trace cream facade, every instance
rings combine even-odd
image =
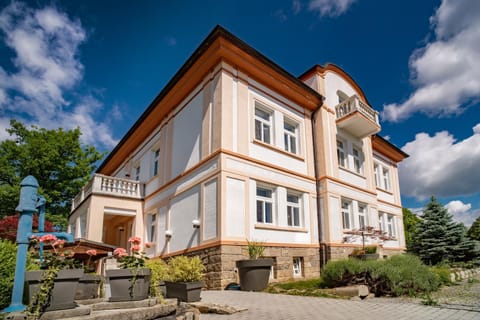
[[[217,26],[149,107],[98,169],[92,180],[73,201],[69,224],[74,236],[126,247],[126,239],[133,234],[153,244],[147,251],[149,256],[164,258],[180,254],[200,255],[207,266],[207,287],[219,289],[236,280],[235,261],[246,257],[246,240],[264,241],[267,255],[275,259],[272,281],[314,277],[320,275],[320,266],[328,260],[346,256],[355,248],[365,244],[377,246],[384,254],[402,252],[405,248],[397,164],[407,155],[376,134],[380,129],[377,112],[372,109],[358,85],[342,70],[332,65],[314,67],[299,78],[294,77],[222,28]]]

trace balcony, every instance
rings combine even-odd
[[[142,199],[143,195],[141,186],[143,185],[138,181],[106,176],[99,174],[95,174],[89,182],[85,185],[77,196],[72,201],[71,213],[86,199],[92,194],[111,196],[134,199]]]
[[[378,112],[373,109],[368,105],[361,101],[357,94],[352,96],[335,107],[337,126],[347,131],[356,137],[363,138],[376,133],[380,131],[380,127],[378,115]]]

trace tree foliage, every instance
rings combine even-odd
[[[478,217],[469,229],[467,233],[467,235],[470,239],[480,241],[480,217]]]
[[[412,243],[412,235],[415,231],[417,227],[417,226],[421,221],[421,220],[418,216],[408,209],[406,208],[402,208],[405,237],[407,249],[411,247]]]
[[[96,166],[96,162],[104,156],[92,146],[82,145],[79,140],[81,133],[79,128],[65,131],[61,128],[54,130],[49,130],[32,126],[28,128],[23,124],[15,120],[10,120],[10,127],[7,131],[11,138],[0,143],[0,217],[12,215],[18,203],[20,184],[21,180],[28,175],[33,175],[38,181],[40,186],[39,193],[47,199],[47,213],[58,215],[66,217],[69,211],[72,198],[80,191],[82,186],[87,182]]]
[[[418,224],[416,229],[412,235],[412,244],[409,251],[416,254],[426,263],[434,265],[444,261],[469,261],[479,254],[475,250],[475,243],[466,237],[465,226],[461,223],[457,223],[453,221],[452,216],[448,212],[446,208],[439,203],[433,196],[427,205],[421,217],[422,221]]]
[[[17,232],[19,216],[17,214],[12,216],[7,216],[0,219],[0,239],[5,239],[15,243],[16,241]],[[54,231],[53,224],[49,221],[45,219],[44,230],[45,232],[49,232]],[[38,216],[34,214],[32,224],[32,228],[33,232],[38,232]]]

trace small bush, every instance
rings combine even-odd
[[[421,293],[428,293],[437,290],[440,285],[439,277],[421,262],[419,258],[409,255],[396,255],[386,260],[370,261],[364,261],[352,259],[328,262],[322,273],[322,279],[324,284],[330,287],[364,284],[368,286],[369,290],[377,296],[386,295],[396,296],[403,295],[408,295],[412,296]]]
[[[439,265],[432,267],[429,269],[433,272],[438,276],[440,281],[442,285],[451,285],[452,283],[450,276],[451,272],[451,270],[449,266],[447,265]]]
[[[177,256],[172,258],[168,261],[168,281],[177,282],[190,282],[199,281],[203,279],[204,266],[202,262],[198,256],[192,257],[181,256]]]
[[[247,245],[249,256],[249,258],[254,260],[264,256],[263,255],[265,250],[265,247],[262,242],[254,241],[248,241],[247,239]]]
[[[162,293],[159,290],[160,283],[167,280],[168,274],[168,267],[164,260],[158,259],[154,260],[146,260],[146,267],[150,268],[151,271],[150,290],[151,295],[157,297],[161,297]]]

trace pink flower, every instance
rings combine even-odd
[[[113,253],[114,255],[114,256],[118,257],[122,257],[127,256],[127,253],[125,249],[123,248],[116,248]]]
[[[89,249],[91,250],[87,250],[86,253],[87,254],[90,256],[95,256],[97,255],[97,251],[94,249]]]
[[[128,242],[133,244],[134,245],[139,245],[141,243],[141,239],[138,237],[130,237],[128,240]]]
[[[134,252],[139,252],[141,249],[140,245],[134,245],[131,247],[131,251]]]
[[[60,239],[56,240],[55,241],[52,245],[52,246],[56,247],[58,246],[59,248],[63,248],[65,241],[63,240],[58,240]]]
[[[58,240],[56,236],[51,234],[47,234],[40,237],[39,241],[42,242],[54,242]]]

